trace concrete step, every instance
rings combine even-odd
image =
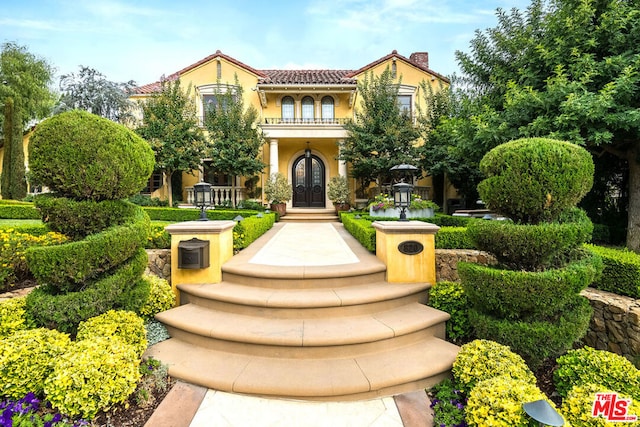
[[[403,346],[390,348],[349,357],[336,357],[330,354],[316,358],[267,357],[258,355],[234,353],[201,347],[173,338],[153,346],[147,354],[168,364],[170,375],[191,383],[222,391],[286,398],[294,397],[311,400],[360,400],[375,397],[392,395],[427,388],[447,377],[459,348],[438,338],[432,337]]]
[[[339,218],[334,209],[304,208],[288,208],[286,214],[280,218],[280,222],[338,222]]]

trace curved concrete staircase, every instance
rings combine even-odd
[[[336,224],[336,228],[359,259],[358,263],[324,266],[280,266],[251,264],[249,260],[276,231],[271,231],[223,265],[223,281],[217,284],[179,285],[182,305],[156,316],[166,325],[172,338],[151,347],[148,354],[168,364],[171,376],[217,390],[265,396],[317,400],[354,400],[413,391],[433,385],[448,375],[459,347],[444,341],[445,323],[450,315],[424,305],[428,297],[429,284],[390,284],[385,281],[385,266]]]

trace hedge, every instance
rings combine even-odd
[[[359,241],[365,248],[371,252],[375,252],[376,248],[376,230],[371,225],[371,221],[365,218],[355,218],[355,214],[343,214],[341,217],[345,229]]]
[[[149,233],[149,222],[148,217],[143,210],[136,206],[136,215],[129,219],[127,223],[109,228],[99,233],[91,235],[82,240],[61,245],[45,247],[33,247],[28,249],[26,253],[27,262],[30,270],[39,283],[53,285],[63,291],[74,291],[86,286],[87,282],[123,262],[134,254],[138,248],[145,246]]]
[[[447,226],[439,228],[441,229],[435,234],[435,249],[476,249],[476,247],[465,227],[452,227]]]
[[[80,322],[101,314],[111,309],[121,308],[137,312],[148,298],[149,284],[141,278],[148,264],[148,258],[145,249],[138,249],[134,256],[106,277],[97,281],[81,291],[58,294],[56,288],[49,285],[40,286],[34,290],[27,296],[25,310],[29,321],[33,321],[36,325],[50,328],[54,328],[64,332],[74,334]]]
[[[591,286],[598,289],[634,298],[640,298],[640,255],[626,249],[618,249],[592,245],[585,245],[588,249],[602,257],[604,265],[604,269],[600,278],[594,282]]]
[[[152,221],[159,221],[178,222],[198,220],[201,213],[200,209],[159,207],[145,207],[142,208],[149,216]],[[247,210],[237,209],[233,210],[219,209],[211,209],[206,211],[207,218],[210,220],[232,220],[239,215],[245,217],[247,217],[258,214],[256,210]]]
[[[234,250],[238,250],[246,248],[257,239],[273,227],[276,217],[274,213],[263,214],[263,217],[252,216],[239,221],[233,229],[234,239]]]
[[[2,203],[0,206],[0,219],[41,219],[39,211],[30,203],[24,203],[26,204],[18,203],[12,204],[6,203]]]

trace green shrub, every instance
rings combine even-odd
[[[153,221],[182,222],[198,220],[200,217],[200,209],[195,209],[148,207],[144,207],[145,212],[149,215],[149,218]],[[227,209],[211,209],[206,211],[207,217],[210,220],[233,220],[236,216],[240,215],[246,218],[255,215],[257,212],[253,210]]]
[[[86,287],[92,280],[96,280],[100,275],[117,266],[129,258],[146,243],[149,233],[149,221],[147,215],[140,208],[136,207],[136,215],[123,224],[111,227],[102,232],[91,235],[82,240],[61,245],[46,247],[32,247],[26,252],[26,257],[29,268],[39,283],[48,284],[56,287],[62,291],[75,291]]]
[[[575,210],[570,216],[571,222],[540,223],[535,225],[521,224],[515,224],[509,221],[475,221],[469,224],[467,231],[478,249],[493,253],[499,262],[513,269],[524,269],[532,271],[551,267],[572,250],[589,241],[593,227],[589,219],[583,211]]]
[[[437,309],[441,310],[450,314],[451,318],[446,323],[446,330],[448,339],[453,342],[456,343],[468,340],[472,334],[472,328],[468,318],[468,313],[469,301],[460,283],[453,282],[441,281],[432,286],[429,292],[429,301],[428,305]]]
[[[588,328],[592,313],[592,309],[587,299],[576,295],[574,301],[565,307],[559,317],[552,322],[544,321],[517,321],[505,319],[499,319],[489,315],[481,313],[473,308],[469,310],[469,319],[474,328],[475,336],[497,341],[508,346],[515,352],[521,355],[534,370],[547,358],[559,356],[572,346],[575,341],[585,335]]]
[[[545,270],[541,272],[505,270],[495,267],[466,262],[458,262],[458,271],[466,294],[476,309],[499,318],[518,320],[549,320],[559,312],[597,277],[602,268],[602,260],[597,254],[587,254],[582,260],[571,263],[565,268]]]
[[[40,236],[35,236],[17,231],[11,228],[0,229],[0,262],[0,291],[11,287],[16,281],[23,280],[29,276],[30,272],[25,258],[27,249],[31,247],[42,247],[60,244],[68,240],[65,236],[58,233],[50,232]]]
[[[488,208],[505,215],[518,223],[536,224],[543,221],[553,221],[564,211],[576,205],[587,193],[593,184],[594,164],[590,153],[583,148],[567,142],[543,138],[532,138],[512,141],[498,146],[491,150],[484,156],[479,165],[481,171],[487,178],[478,185],[478,192]]]
[[[592,412],[597,393],[611,393],[607,388],[597,384],[585,384],[571,388],[562,402],[562,406],[561,411],[566,421],[573,427],[589,427],[593,426],[612,427],[623,425],[636,427],[640,426],[640,422],[623,422],[625,423],[609,422],[601,417],[593,417]],[[640,415],[640,401],[633,399],[627,409],[629,414]],[[619,394],[618,399],[628,399],[629,395]]]
[[[152,197],[148,195],[142,194],[136,194],[128,198],[130,202],[140,206],[166,207],[170,206],[168,200],[162,200],[157,197]]]
[[[135,349],[140,358],[147,347],[146,334],[143,319],[133,312],[121,310],[109,310],[107,312],[89,319],[80,323],[78,327],[77,340],[90,340],[99,337],[110,339],[114,337],[118,337]]]
[[[440,213],[436,213],[434,217],[428,218],[426,221],[442,227],[467,227],[470,222],[478,219],[470,217],[454,216]]]
[[[0,204],[0,219],[40,219],[40,214],[31,203],[26,204]]]
[[[0,232],[4,232],[10,229],[16,232],[27,234],[34,236],[41,236],[51,231],[50,229],[43,224],[38,220],[38,223],[33,223],[25,221],[25,223],[14,223],[10,225],[0,225]]]
[[[529,427],[531,418],[525,413],[522,404],[543,399],[555,406],[536,386],[534,381],[513,378],[508,375],[501,375],[479,382],[470,393],[466,408],[466,422],[470,426],[484,427],[488,426],[497,427]]]
[[[264,214],[262,218],[260,218],[253,216],[246,218],[236,224],[233,230],[234,250],[239,250],[244,249],[265,233],[272,228],[275,221],[275,214]]]
[[[603,350],[596,350],[588,346],[575,350],[570,350],[564,355],[557,359],[558,368],[554,372],[554,382],[558,393],[564,397],[572,387],[592,383],[598,384],[608,389],[631,396],[636,400],[640,401],[640,371],[628,360],[622,356]]]
[[[32,181],[48,187],[59,196],[79,200],[120,200],[134,195],[144,188],[154,168],[154,154],[149,144],[132,131],[123,126],[104,118],[83,111],[73,110],[56,115],[38,124],[30,140],[29,164]]]
[[[140,279],[148,263],[147,255],[145,249],[139,249],[133,257],[119,267],[109,275],[91,284],[85,290],[74,292],[60,293],[57,288],[45,285],[37,288],[27,296],[26,305],[27,317],[37,325],[60,330],[74,335],[80,322],[114,309],[128,309],[136,312],[146,300],[148,295],[139,296],[139,302],[130,294],[136,290],[139,283],[145,284]]]
[[[343,224],[346,230],[368,250],[371,252],[375,252],[376,248],[376,230],[371,225],[371,221],[365,218],[355,218],[355,214],[346,213],[341,216]]]
[[[8,336],[19,330],[25,329],[31,326],[27,321],[25,308],[26,304],[26,296],[21,296],[2,301],[0,301],[0,339]]]
[[[67,349],[72,344],[68,335],[54,330],[39,328],[38,329],[20,330],[0,340],[0,395],[19,399],[29,392],[38,394],[42,392],[45,379],[52,372],[54,363]]]
[[[170,309],[174,307],[176,300],[176,296],[171,286],[166,280],[153,275],[146,275],[142,278],[149,283],[150,289],[148,298],[141,307],[138,312],[141,317],[147,320],[152,319],[156,314]]]
[[[502,375],[507,374],[516,379],[520,379],[535,384],[536,379],[521,357],[512,351],[509,347],[490,340],[475,340],[462,346],[453,364],[452,373],[455,379],[464,391],[468,392],[474,389],[479,382]]]
[[[640,298],[640,255],[626,249],[621,249],[609,248],[593,245],[587,245],[588,249],[602,257],[604,266],[601,277],[590,286],[595,288],[634,298]]]
[[[450,227],[442,227],[435,235],[435,245],[436,249],[477,249],[473,241],[467,231],[467,228],[463,227]]]
[[[67,198],[50,197],[49,195],[40,195],[33,201],[42,214],[43,222],[48,225],[51,230],[59,232],[75,240],[81,239],[89,235],[97,233],[116,225],[120,225],[136,215],[139,210],[134,204],[121,200],[109,200],[97,202],[92,200],[75,201]]]
[[[139,371],[139,358],[134,347],[115,337],[108,338],[102,337],[97,337],[92,339],[77,341],[63,354],[55,361],[53,373],[46,379],[44,389],[47,400],[61,412],[73,417],[79,416],[90,419],[94,417],[98,411],[108,409],[117,403],[124,402],[135,390],[141,375]]]

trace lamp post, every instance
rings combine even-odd
[[[396,208],[400,208],[400,214],[399,221],[408,221],[406,215],[406,209],[408,209],[410,205],[411,199],[411,194],[413,186],[403,182],[401,182],[393,185],[393,192],[394,204]]]
[[[211,184],[204,182],[200,182],[194,185],[195,206],[201,209],[200,221],[208,221],[208,219],[205,211],[208,206],[211,206],[212,201],[211,188]]]

